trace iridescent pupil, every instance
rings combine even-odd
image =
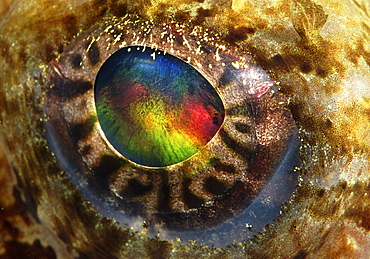
[[[128,159],[138,164],[153,167],[162,167],[178,163],[190,157],[196,153],[209,142],[219,129],[224,119],[224,109],[221,99],[215,90],[201,74],[191,66],[183,61],[169,54],[165,54],[161,51],[142,47],[126,47],[116,52],[104,63],[99,72],[95,84],[95,100],[98,119],[106,137],[116,150]]]

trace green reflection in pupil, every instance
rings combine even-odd
[[[218,130],[224,120],[224,108],[221,100],[217,93],[205,78],[191,66],[179,59],[169,54],[162,55],[152,49],[142,50],[123,48],[112,55],[103,65],[98,74],[95,85],[95,99],[98,118],[105,135],[114,148],[127,158],[134,162],[145,166],[156,167],[162,167],[178,163],[192,156],[208,143]]]

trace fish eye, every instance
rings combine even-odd
[[[151,237],[159,236],[165,240],[181,240],[186,243],[194,240],[203,244],[219,246],[245,241],[260,231],[277,217],[284,203],[288,201],[297,183],[299,143],[297,128],[286,99],[279,91],[276,82],[255,62],[250,53],[221,40],[219,36],[197,26],[191,27],[170,20],[159,24],[141,18],[135,15],[128,15],[122,18],[107,18],[73,40],[56,59],[48,64],[44,104],[46,137],[60,167],[76,185],[87,200],[105,217],[111,217],[134,231],[146,232]]]
[[[335,258],[340,257],[367,258],[370,227],[368,213],[369,175],[369,67],[369,1],[318,1],[304,0],[264,2],[252,1],[91,1],[5,1],[0,13],[5,14],[0,23],[0,108],[0,200],[1,256],[7,258],[39,257],[82,258],[192,258],[196,257],[225,258]],[[224,112],[222,124],[207,143],[180,159],[165,166],[149,166],[123,153],[133,149],[116,149],[111,141],[115,139],[102,125],[98,115],[95,94],[97,75],[106,61],[122,48],[146,47],[170,55],[190,65],[210,84],[221,100]],[[168,169],[186,164],[221,137],[233,147],[233,156],[224,156],[222,166],[215,166],[219,161],[211,159],[209,165],[217,171],[216,180],[222,180],[234,158],[241,154],[237,144],[254,139],[251,154],[256,154],[258,136],[258,104],[267,104],[274,97],[283,96],[280,106],[286,103],[297,124],[302,144],[299,150],[302,163],[298,178],[299,183],[292,193],[290,187],[296,184],[296,172],[282,176],[292,176],[293,184],[287,184],[286,177],[272,185],[273,179],[279,175],[276,170],[250,205],[237,207],[241,211],[198,230],[186,230],[181,223],[178,229],[159,222],[142,200],[150,196],[147,188],[160,186],[172,179]],[[261,68],[274,78],[273,85],[255,96],[252,91],[244,110],[237,106],[228,109],[226,102],[236,96],[219,90],[218,84],[228,86],[237,80],[238,63],[224,62],[226,69],[221,66],[207,67],[210,58],[217,53],[213,43],[221,47],[221,52],[233,60],[249,56],[256,69]],[[114,41],[134,32],[125,28],[129,21],[116,30],[110,26],[123,19],[112,18],[104,25],[103,17],[122,17],[128,13],[140,14],[142,22],[152,23],[159,33],[166,24],[182,27],[186,39],[176,37],[173,50],[157,38],[156,45],[149,45],[150,37],[139,36],[146,42],[125,41],[130,44],[114,48]],[[196,211],[226,197],[219,190],[230,190],[232,185],[221,188],[215,179],[206,179],[208,184],[194,185],[195,178],[190,182],[180,180],[181,188],[175,201],[180,203],[184,197],[209,199],[210,203],[179,212]],[[119,183],[121,165],[129,165],[142,175],[157,175],[159,180],[153,183],[148,178],[132,180],[121,194],[113,183]],[[162,192],[149,209],[157,209],[166,196]],[[206,30],[212,39],[208,45],[197,32]],[[196,55],[199,40],[203,52],[210,50],[210,55]],[[93,158],[100,158],[101,166],[89,168]],[[102,141],[97,150],[90,146],[96,139]],[[94,152],[104,149],[110,154],[102,157]],[[276,203],[277,213],[265,209]],[[189,217],[190,226],[195,226],[193,218]],[[137,34],[148,27],[136,29]],[[287,158],[289,168],[294,164]],[[251,222],[255,217],[261,224]],[[197,166],[210,159],[206,157]],[[224,224],[226,232],[219,231]],[[228,206],[225,211],[235,212]],[[134,109],[143,113],[149,110]],[[107,176],[107,170],[115,173]]]
[[[225,112],[222,102],[218,94],[205,78],[193,68],[186,63],[169,54],[161,55],[164,51],[135,46],[124,48],[115,52],[101,67],[95,81],[94,95],[98,120],[105,136],[118,152],[126,158],[143,166],[156,167],[163,167],[175,164],[187,159],[197,152],[211,140],[222,124]]]

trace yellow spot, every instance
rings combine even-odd
[[[358,248],[356,241],[350,236],[347,236],[347,244],[349,247],[350,248],[353,250],[357,250]]]
[[[232,66],[236,68],[237,69],[241,68],[240,67],[240,64],[237,60],[236,62],[232,62]]]

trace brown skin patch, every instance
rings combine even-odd
[[[55,207],[50,211],[53,215],[52,220],[53,227],[61,240],[66,244],[70,245],[73,252],[85,257],[88,258],[96,257],[119,256],[121,247],[132,237],[128,229],[123,228],[119,228],[117,223],[109,219],[96,217],[96,213],[89,203],[85,202],[78,191],[73,189],[73,185],[66,179],[61,179],[59,189],[49,190],[55,194],[60,193],[68,193],[68,199],[63,201],[67,209],[66,213],[58,213],[62,208]],[[82,236],[87,235],[95,240],[93,246]],[[56,195],[54,199],[59,199]],[[79,206],[75,206],[75,204],[80,204]],[[74,215],[72,218],[69,216]]]
[[[355,48],[351,48],[347,53],[347,59],[351,62],[356,65],[358,65],[359,59],[362,57],[369,66],[370,66],[370,51],[367,51],[364,46],[365,44],[364,40],[360,40],[355,46],[357,47]]]
[[[180,10],[176,12],[174,16],[175,20],[180,20],[185,21],[190,19],[190,15],[188,11],[187,11]]]
[[[69,39],[76,35],[78,33],[77,22],[77,17],[72,14],[67,14],[63,19],[63,25],[66,32],[65,31],[66,36],[67,34]]]
[[[4,246],[7,253],[0,255],[4,258],[28,258],[51,259],[57,259],[56,254],[53,248],[49,246],[45,247],[43,247],[39,240],[35,240],[32,244],[30,244],[14,241],[5,242]]]
[[[128,5],[125,3],[112,3],[109,8],[110,12],[115,16],[120,17],[122,17],[127,14],[128,9]]]
[[[284,52],[283,52],[277,56],[276,55],[271,57],[260,51],[255,46],[249,46],[250,50],[256,57],[257,62],[266,69],[268,70],[281,72],[281,70],[289,72],[294,72],[299,71],[305,74],[313,74],[322,78],[326,78],[334,73],[338,73],[343,76],[346,70],[335,58],[335,55],[331,54],[337,51],[337,47],[331,43],[323,40],[319,48],[317,44],[313,45],[302,40],[297,43],[298,48],[292,49],[289,47],[284,48]],[[330,95],[340,90],[339,85],[331,85],[329,81],[325,90],[325,95]],[[278,77],[279,78],[283,77],[280,73]]]
[[[369,100],[363,99],[361,103],[354,103],[347,106],[343,108],[342,112],[345,116],[342,121],[340,127],[337,128],[338,132],[346,132],[342,135],[342,139],[339,135],[329,135],[331,143],[335,143],[336,146],[346,152],[350,153],[352,149],[357,152],[365,151],[365,156],[368,156],[370,149],[368,145],[368,134],[366,129],[370,122],[370,116],[363,116],[370,110],[367,108],[369,105]],[[356,118],[356,124],[354,125],[351,118]],[[352,139],[351,136],[355,136],[357,138]]]
[[[210,9],[205,9],[201,7],[197,11],[197,15],[195,20],[197,24],[201,24],[202,23],[209,17],[215,16],[215,11]]]
[[[4,186],[6,183],[10,188],[11,178],[12,174],[0,174],[0,194],[3,199],[0,202],[0,230],[1,234],[0,241],[3,253],[0,254],[1,258],[57,258],[54,249],[50,246],[43,246],[37,238],[32,244],[20,240],[31,235],[22,231],[27,230],[27,227],[31,227],[34,222],[34,220],[30,214],[29,211],[31,204],[23,201],[19,189],[14,187],[12,191]],[[12,171],[3,154],[0,150],[0,172],[6,169],[7,173]]]
[[[355,206],[351,209],[346,212],[346,217],[347,217],[355,222],[356,222],[356,224],[365,229],[368,231],[370,230],[370,216],[369,214],[368,207],[364,205],[360,204],[360,205]]]
[[[246,26],[243,26],[239,27],[233,27],[229,29],[228,34],[224,39],[228,42],[232,44],[234,44],[236,43],[244,40],[247,39],[248,35],[253,34],[255,33],[255,29]]]
[[[369,202],[364,202],[362,201],[367,201],[369,200],[368,196],[370,192],[370,184],[368,183],[366,184],[358,184],[355,186],[356,192],[356,197],[352,204],[353,204],[353,206],[345,212],[344,217],[349,219],[354,222],[359,226],[363,228],[367,231],[370,231],[370,221],[369,206]]]

